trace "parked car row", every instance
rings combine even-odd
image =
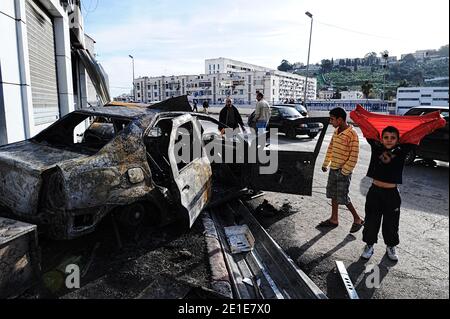
[[[420,106],[418,107],[413,107],[404,114],[406,116],[421,116],[432,112],[439,111],[446,121],[446,126],[426,136],[421,142],[419,146],[416,150],[410,152],[407,157],[406,164],[412,164],[416,158],[421,158],[428,161],[438,160],[441,161],[449,162],[449,106]]]
[[[268,129],[278,129],[278,131],[285,134],[289,138],[294,139],[298,135],[306,135],[311,138],[315,138],[320,133],[324,127],[322,123],[305,121],[304,119],[309,117],[307,110],[302,105],[285,104],[283,105],[274,105],[271,109],[271,117],[268,125]],[[255,127],[255,111],[248,117],[248,125],[251,127]]]

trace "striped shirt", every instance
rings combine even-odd
[[[341,169],[343,175],[348,175],[352,173],[357,163],[359,154],[359,139],[357,133],[350,124],[350,127],[343,131],[344,132],[339,133],[339,128],[335,130],[329,146],[327,152],[323,167],[334,169]]]

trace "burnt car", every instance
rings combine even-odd
[[[409,153],[406,159],[406,164],[412,164],[417,157],[421,158],[427,161],[437,160],[442,161],[449,162],[449,106],[420,106],[418,107],[413,107],[404,114],[406,116],[419,116],[433,112],[439,111],[446,121],[446,126],[424,137],[419,146],[414,150]]]
[[[307,117],[298,112],[295,107],[283,105],[275,105],[271,107],[271,117],[268,125],[268,129],[278,129],[278,131],[285,134],[288,138],[295,139],[297,135],[306,135],[313,139],[323,130],[324,126],[322,123],[318,122],[304,121]],[[249,116],[248,124],[251,128],[255,126],[255,111]]]
[[[226,155],[222,147],[231,147],[233,152],[243,145],[248,148],[248,141],[240,138],[229,144],[217,131],[219,122],[211,117],[190,112],[190,107],[186,97],[179,97],[148,107],[118,104],[75,111],[65,116],[31,139],[0,147],[0,216],[37,224],[39,232],[55,239],[72,239],[94,231],[101,220],[109,214],[128,225],[137,225],[145,218],[157,224],[166,224],[176,220],[191,227],[203,209],[212,202],[214,182],[226,180],[232,187],[240,189],[248,187],[260,190],[284,192],[303,195],[311,195],[314,166],[325,132],[321,136],[313,152],[280,152],[276,173],[269,175],[260,175],[258,168],[268,163],[247,163],[245,159],[239,164],[226,164],[212,157],[210,145],[221,148],[218,157]],[[195,141],[200,141],[201,152],[179,159],[180,145],[189,144],[191,150]],[[218,198],[223,197],[223,193],[218,192]],[[325,124],[329,119],[323,118]]]

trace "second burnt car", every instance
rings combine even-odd
[[[280,152],[277,171],[270,175],[260,175],[257,169],[259,163],[230,164],[214,163],[207,146],[216,144],[220,147],[225,146],[224,137],[207,131],[207,127],[217,127],[219,122],[212,117],[192,113],[186,96],[168,100],[150,107],[139,107],[131,105],[109,105],[72,112],[29,140],[0,147],[0,216],[37,224],[39,231],[55,239],[72,239],[94,231],[99,222],[111,212],[120,220],[130,225],[139,224],[143,218],[149,218],[156,223],[165,223],[178,219],[190,228],[202,211],[211,200],[213,183],[217,177],[235,174],[234,183],[237,188],[252,187],[261,190],[276,191],[307,195],[311,194],[314,165],[323,139],[323,133],[314,152]],[[179,161],[180,145],[188,144],[192,150],[194,141],[200,141],[201,153],[197,156],[193,153]],[[249,146],[244,139],[237,142]],[[236,151],[236,143],[230,145]],[[222,175],[218,170],[227,170]],[[219,151],[219,158],[225,152]]]

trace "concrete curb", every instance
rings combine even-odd
[[[221,245],[219,241],[217,231],[209,213],[205,213],[202,219],[205,231],[204,230],[205,239],[211,272],[211,286],[214,291],[226,298],[233,298],[231,283],[229,273],[224,258]]]

